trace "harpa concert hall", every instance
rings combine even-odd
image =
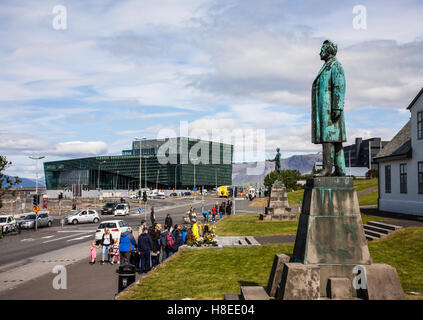
[[[122,151],[122,155],[116,156],[101,156],[58,161],[44,162],[44,170],[47,190],[53,190],[77,193],[84,193],[100,190],[138,190],[141,182],[141,188],[160,189],[171,189],[184,190],[196,187],[211,189],[221,185],[232,185],[232,177],[233,145],[183,137],[176,138],[156,139],[149,140],[143,139],[132,141],[132,149]]]

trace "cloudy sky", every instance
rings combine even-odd
[[[339,44],[338,58],[344,66],[347,84],[345,111],[349,143],[357,136],[391,139],[409,118],[407,106],[423,85],[422,1],[365,1],[201,0],[96,0],[10,1],[2,0],[0,6],[0,152],[14,163],[7,173],[24,177],[35,177],[35,164],[28,155],[45,155],[47,160],[120,153],[122,149],[129,149],[134,136],[179,135],[181,121],[188,121],[189,136],[210,135],[212,129],[219,134],[236,132],[247,135],[265,130],[265,154],[237,152],[235,160],[240,161],[273,157],[275,147],[280,146],[283,156],[317,152],[321,147],[310,143],[310,97],[311,85],[322,64],[319,57],[320,46],[325,39],[331,39]],[[353,7],[363,5],[367,12],[366,29],[355,28],[353,22],[358,13],[353,13]],[[59,21],[52,9],[59,4],[66,8],[66,30],[54,28],[53,20],[64,27],[64,20]]]

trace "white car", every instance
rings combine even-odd
[[[2,228],[3,232],[6,233],[9,231],[14,230],[14,229],[16,225],[16,221],[12,215],[1,215],[0,218],[0,228]]]
[[[64,218],[64,223],[67,224],[91,223],[97,223],[101,220],[96,210],[89,209],[87,210],[79,210],[69,215]]]
[[[132,194],[128,197],[131,199],[137,199],[138,197],[138,195],[136,194]]]
[[[122,233],[128,230],[130,227],[128,223],[122,220],[110,220],[108,221],[104,221],[100,223],[96,231],[95,238],[96,244],[99,244],[101,240],[104,233],[106,227],[108,228],[112,235],[113,240],[114,239],[119,239],[121,234]]]
[[[116,205],[114,212],[114,216],[124,216],[129,215],[129,207],[127,203],[120,203]]]

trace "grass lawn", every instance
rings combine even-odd
[[[378,195],[378,190],[371,192],[361,195],[358,196],[359,204],[360,206],[371,205],[377,205]]]
[[[183,250],[174,257],[154,270],[139,284],[135,286],[122,295],[119,299],[164,299],[168,300],[188,298],[195,299],[223,299],[224,293],[240,293],[240,286],[249,285],[258,285],[263,286],[267,284],[268,279],[273,261],[274,253],[292,253],[293,244],[278,244],[253,247],[235,247],[219,249],[189,250]],[[369,242],[369,249],[374,262],[388,264],[396,268],[405,293],[412,291],[423,292],[423,228],[411,227],[400,230],[383,239]],[[423,295],[406,297],[413,299],[423,299]]]
[[[367,179],[363,180],[354,180],[354,187],[357,192],[363,191],[378,186],[378,179]],[[359,196],[359,205],[376,205],[378,196],[378,190]],[[288,201],[290,205],[299,205],[301,200],[303,199],[304,189],[300,189],[293,192],[287,192],[288,197]],[[265,198],[261,198],[254,201],[252,203],[250,206],[266,206],[268,199],[266,196]]]
[[[423,228],[419,227],[408,227],[400,230],[386,237],[379,240],[369,242],[368,244],[371,256],[372,256],[374,263],[382,263],[390,265],[396,268],[405,293],[412,291],[423,293]],[[423,295],[418,296],[406,296],[410,299],[416,298],[423,299]]]
[[[216,224],[216,234],[222,236],[262,236],[285,235],[295,235],[297,230],[298,221],[259,221],[259,215],[253,214],[245,214],[243,215],[231,215]],[[366,215],[362,215],[363,224],[365,224],[369,221],[387,221],[391,219]]]
[[[251,285],[267,285],[275,253],[292,253],[294,244],[279,244],[253,247],[231,247],[220,249],[191,250],[187,249],[180,252],[173,258],[154,270],[140,283],[123,294],[119,299],[154,300],[179,300],[185,298],[201,300],[208,300],[223,299],[224,293],[240,293],[240,286]]]
[[[296,233],[298,222],[296,221],[259,221],[259,215],[255,214],[246,214],[244,215],[231,215],[220,221],[216,225],[216,234],[222,236],[250,236],[285,235],[295,235]]]

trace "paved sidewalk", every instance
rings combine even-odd
[[[118,265],[106,264],[102,265],[97,262],[95,265],[90,265],[87,258],[66,267],[67,277],[67,290],[57,290],[53,288],[53,279],[58,275],[51,272],[35,279],[27,282],[15,288],[0,292],[0,300],[40,299],[41,300],[112,300],[117,292],[118,284],[118,276],[116,272]],[[139,276],[137,272],[136,277],[136,282]]]

